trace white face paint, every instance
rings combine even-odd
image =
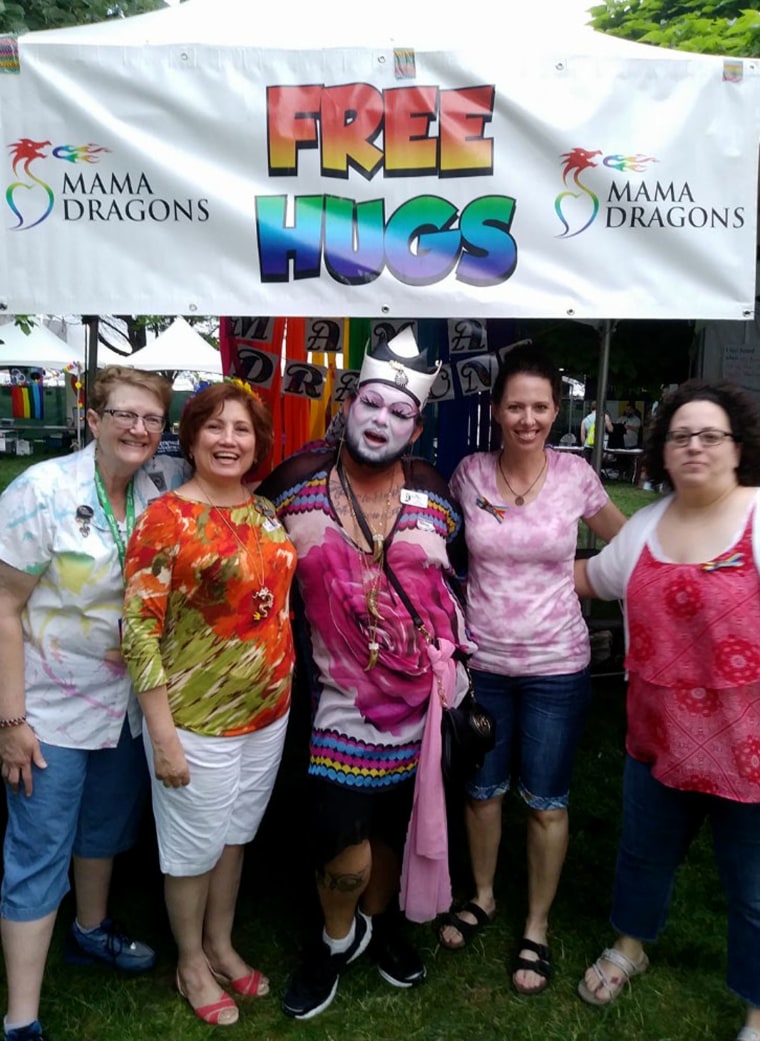
[[[411,441],[415,440],[418,433],[420,412],[414,400],[405,392],[378,382],[368,382],[360,387],[350,406],[346,420],[345,445],[355,461],[367,466],[380,467],[390,465],[403,455]]]

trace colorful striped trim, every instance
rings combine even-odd
[[[334,731],[320,731],[313,733],[311,742],[309,774],[354,787],[387,787],[409,778],[415,772],[419,756],[420,742],[412,742],[396,746],[373,745],[351,739],[345,735]]]
[[[296,514],[311,512],[316,509],[322,512],[328,512],[329,506],[329,501],[326,482],[326,471],[321,471],[307,480],[285,491],[275,500],[274,504],[278,513],[283,510]]]
[[[0,72],[5,73],[20,73],[20,66],[17,37],[6,35],[0,37]]]

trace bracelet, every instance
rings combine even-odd
[[[26,713],[24,715],[17,717],[4,719],[0,719],[0,729],[7,729],[17,727],[26,723],[27,719]]]

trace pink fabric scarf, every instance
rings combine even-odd
[[[443,694],[447,706],[453,704],[456,686],[456,663],[452,656],[456,647],[449,641],[440,638],[438,646],[427,644],[432,668],[432,682],[415,783],[412,812],[404,850],[401,879],[400,906],[409,920],[420,923],[430,921],[450,907],[452,898],[448,858],[448,841],[445,794],[441,769],[441,728],[442,706],[439,691]]]

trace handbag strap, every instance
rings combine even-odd
[[[386,552],[382,558],[382,566],[389,582],[393,587],[410,616],[414,626],[426,642],[438,646],[437,639],[426,627],[419,613],[405,591],[399,579],[389,564]],[[337,469],[339,478],[344,495],[350,502],[358,524],[370,547],[373,541],[373,536],[371,530],[351,485],[346,478],[342,466],[338,464]],[[466,666],[468,657],[457,646],[453,653],[454,659]]]
[[[427,642],[435,642],[435,638],[427,630],[421,617],[406,593],[398,578],[388,562],[387,553],[383,553],[382,560],[382,567],[385,572],[389,582],[393,587],[410,616],[415,627]],[[369,546],[373,545],[373,534],[351,485],[346,478],[342,466],[338,464],[337,469],[339,480],[345,496],[349,500],[357,522]]]

